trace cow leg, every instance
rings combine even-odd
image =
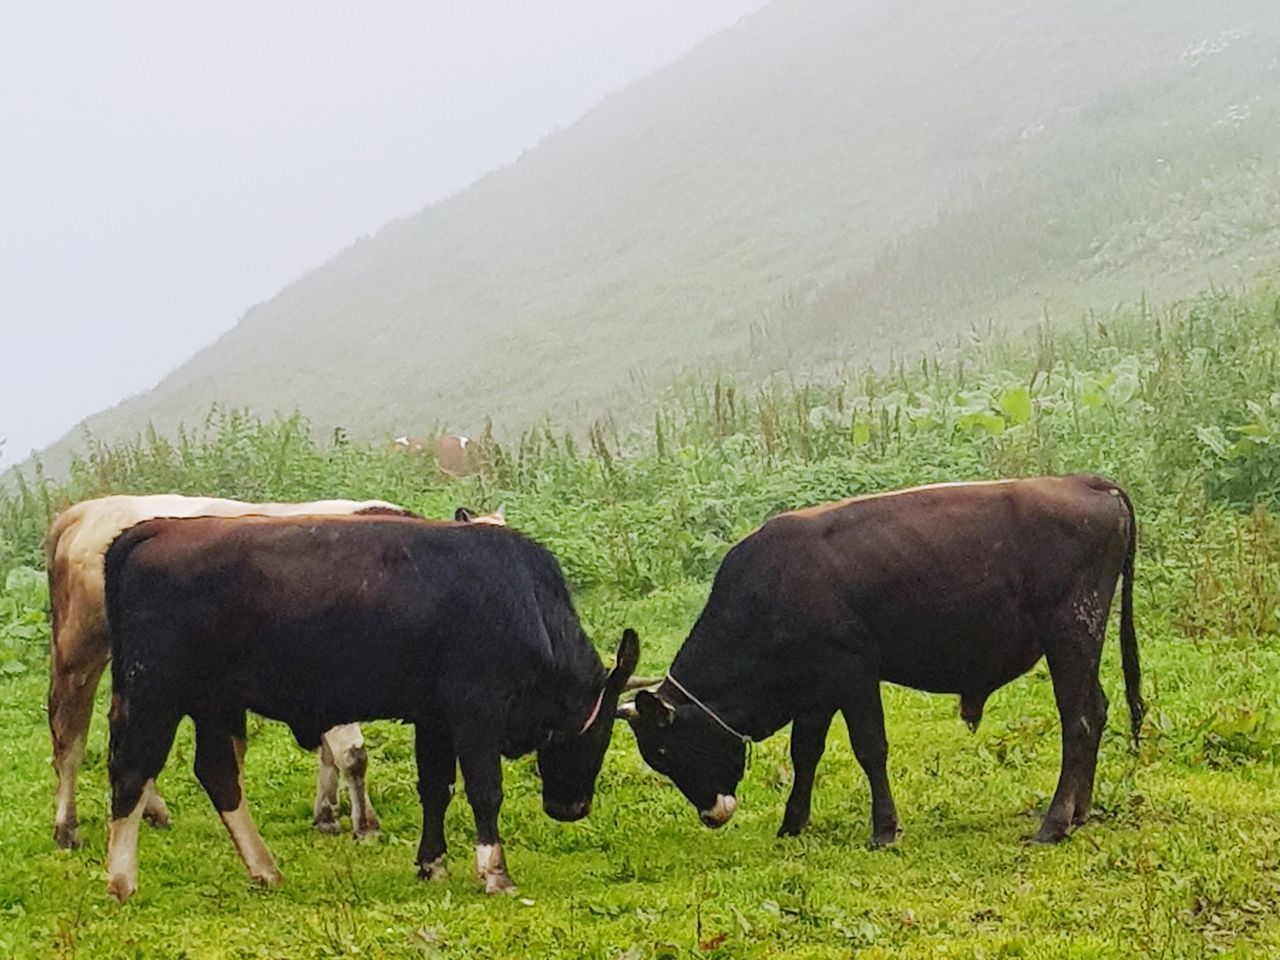
[[[338,800],[339,772],[331,749],[327,741],[322,739],[318,754],[317,786],[314,807],[313,823],[320,832],[334,836],[340,832],[340,825],[338,821]]]
[[[271,853],[260,836],[249,811],[243,785],[243,758],[246,744],[244,714],[233,717],[218,717],[203,715],[195,718],[196,730],[195,772],[223,822],[251,878],[266,885],[277,885],[282,879]]]
[[[476,856],[477,872],[485,884],[485,893],[515,893],[515,885],[508,873],[498,829],[498,817],[503,797],[500,748],[487,737],[475,738],[464,746],[459,744],[458,754],[468,800],[473,812],[476,828]]]
[[[155,789],[148,794],[142,817],[151,827],[159,829],[166,829],[170,826],[171,818],[166,803]]]
[[[52,762],[57,778],[57,795],[54,832],[55,843],[63,849],[77,848],[81,845],[76,804],[76,792],[78,773],[82,764],[96,689],[107,660],[91,663],[78,670],[67,669],[59,660],[59,650],[54,644],[48,698],[48,716],[53,752]]]
[[[457,763],[451,733],[447,724],[420,722],[415,726],[415,749],[418,771],[418,790],[423,812],[423,828],[417,858],[420,878],[441,881],[448,880],[446,859],[447,845],[444,826],[445,815],[454,792]]]
[[[898,833],[898,819],[887,776],[887,763],[888,749],[879,683],[873,678],[857,680],[841,710],[846,720],[852,748],[869,781],[872,813],[872,844],[878,846],[892,845],[895,841]]]
[[[783,822],[777,836],[798,836],[808,823],[810,815],[812,789],[817,765],[823,754],[833,712],[823,712],[795,717],[793,722],[790,741],[790,749],[794,774],[793,788],[787,801]]]
[[[1075,808],[1073,812],[1073,823],[1078,826],[1084,824],[1089,818],[1092,806],[1092,797],[1096,771],[1097,758],[1102,734],[1105,729],[1108,709],[1108,700],[1100,684],[1094,683],[1093,694],[1087,708],[1087,714],[1091,719],[1092,741],[1089,745],[1087,755],[1089,761],[1086,771],[1076,795]]]
[[[1099,744],[1106,717],[1107,702],[1099,684],[1098,671],[1102,643],[1100,632],[1084,630],[1077,623],[1071,627],[1049,631],[1045,648],[1062,727],[1062,766],[1056,791],[1035,840],[1041,843],[1058,842],[1066,836],[1073,823],[1083,822],[1089,814]]]
[[[137,890],[137,847],[138,825],[150,795],[154,793],[154,779],[162,769],[172,744],[181,715],[149,709],[117,694],[113,699],[110,721],[110,738],[108,768],[111,790],[111,819],[108,852],[109,893],[122,903]]]
[[[377,833],[381,826],[368,796],[365,778],[368,764],[368,758],[359,724],[345,724],[333,728],[324,735],[324,745],[328,746],[333,762],[346,779],[349,793],[353,831],[355,837],[360,838]],[[333,803],[336,809],[336,795]]]

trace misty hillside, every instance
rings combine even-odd
[[[513,427],[545,414],[592,415],[639,371],[651,386],[691,365],[741,362],[749,343],[758,356],[856,358],[880,353],[890,341],[990,313],[1012,319],[1045,303],[1087,303],[1092,295],[1133,297],[1166,281],[1223,279],[1280,254],[1280,9],[1273,0],[1076,0],[917,0],[776,0],[666,69],[637,83],[465,191],[363,238],[249,313],[236,327],[149,392],[89,419],[88,428],[102,438],[202,418],[213,400],[251,406],[260,413],[301,408],[319,427],[340,424],[369,438],[443,427],[474,433],[486,416]]]

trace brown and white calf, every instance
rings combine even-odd
[[[173,495],[117,496],[82,501],[66,509],[53,520],[46,537],[46,561],[50,592],[51,656],[48,713],[58,785],[54,837],[60,848],[80,846],[76,805],[76,780],[83,759],[95,692],[111,654],[105,606],[103,560],[107,547],[123,531],[145,520],[161,517],[188,518],[197,516],[394,514],[412,516],[408,510],[384,501],[327,500],[304,503],[251,504],[234,500]],[[350,793],[353,829],[357,836],[377,831],[379,822],[368,798],[364,780],[367,756],[359,725],[346,724],[327,731],[320,749],[320,765],[314,813],[317,826],[324,832],[337,833],[337,798],[339,771],[346,776]],[[145,815],[153,825],[167,825],[169,816],[163,800],[152,790]]]
[[[423,455],[430,454],[441,471],[455,477],[466,476],[476,472],[478,466],[474,453],[472,441],[468,437],[459,435],[444,435],[429,439],[405,435],[394,438],[388,446],[392,450],[415,455]]]

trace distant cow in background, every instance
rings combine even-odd
[[[441,470],[447,474],[457,477],[470,475],[477,471],[478,465],[474,453],[474,445],[468,437],[457,435],[446,435],[430,439],[416,438],[405,435],[397,437],[389,444],[389,449],[415,455],[430,455]]]
[[[51,655],[48,713],[58,785],[54,838],[61,848],[80,846],[76,805],[76,780],[83,759],[95,692],[110,655],[104,593],[103,558],[110,543],[123,531],[144,520],[160,517],[331,514],[384,514],[416,516],[402,507],[383,501],[330,500],[296,504],[255,504],[226,499],[158,495],[150,496],[112,496],[80,502],[61,512],[50,525],[45,542],[50,597]],[[337,790],[339,770],[346,776],[350,792],[353,829],[357,836],[377,831],[378,821],[366,793],[364,776],[368,760],[358,725],[350,724],[328,731],[322,741],[314,821],[323,832],[337,832]],[[170,817],[162,798],[152,793],[145,814],[150,823],[167,826]]]

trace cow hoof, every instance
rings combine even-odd
[[[254,874],[251,879],[257,884],[264,887],[275,887],[280,885],[283,881],[283,876],[277,869]]]
[[[889,848],[895,846],[901,832],[896,827],[890,830],[874,832],[871,839],[871,846],[876,849]]]
[[[61,849],[79,849],[82,845],[77,822],[55,825],[54,839],[57,846]]]
[[[1043,826],[1032,839],[1034,844],[1050,845],[1058,843],[1065,839],[1067,835],[1067,831],[1062,828],[1051,828]]]
[[[341,827],[337,820],[333,819],[316,819],[313,822],[317,830],[323,834],[330,836],[335,836],[341,833]]]
[[[376,816],[368,816],[363,823],[357,826],[353,824],[353,837],[357,840],[361,840],[367,838],[377,837],[380,831],[380,822]]]
[[[490,873],[485,876],[485,893],[489,895],[503,894],[508,895],[513,895],[517,893],[517,887],[507,873]]]
[[[794,823],[784,820],[777,832],[778,838],[799,836],[802,832],[807,824],[807,820]]]
[[[136,881],[124,875],[115,875],[110,878],[107,889],[109,894],[120,904],[125,903],[137,890]]]
[[[434,882],[446,882],[449,878],[445,854],[429,862],[419,864],[419,879]]]
[[[170,816],[166,807],[162,806],[158,808],[149,808],[144,811],[143,816],[144,820],[153,828],[160,829],[168,829],[171,824]]]

